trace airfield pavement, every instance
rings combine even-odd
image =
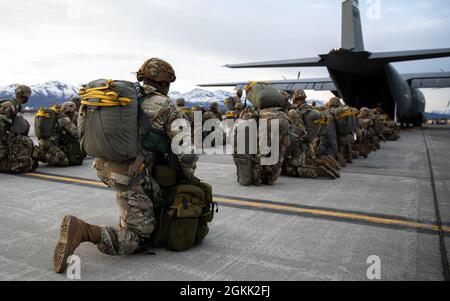
[[[210,234],[202,245],[181,254],[160,249],[155,251],[156,255],[138,255],[122,257],[109,257],[100,253],[90,244],[83,245],[75,252],[81,259],[81,280],[249,280],[253,281],[288,280],[368,280],[367,273],[370,266],[367,261],[370,256],[378,256],[381,261],[381,280],[443,280],[443,255],[444,246],[439,243],[445,240],[446,250],[450,249],[450,127],[428,127],[421,129],[402,131],[402,141],[384,143],[381,150],[345,168],[341,180],[311,180],[282,177],[274,187],[240,187],[236,181],[235,167],[230,156],[218,156],[202,157],[197,174],[212,185],[220,210],[211,226]],[[61,218],[67,214],[75,215],[91,223],[106,225],[117,225],[114,192],[102,186],[87,160],[83,166],[60,169],[44,167],[37,170],[37,174],[19,175],[0,174],[0,280],[67,280],[66,276],[54,274],[51,268],[53,250],[58,238]],[[428,144],[435,184],[436,200],[434,196],[426,144]],[[437,207],[442,219],[442,227],[437,227]]]

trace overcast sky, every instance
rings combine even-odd
[[[57,80],[77,85],[98,78],[108,78],[134,80],[133,74],[144,60],[151,57],[161,57],[172,63],[177,72],[178,80],[172,89],[185,92],[194,88],[195,84],[212,82],[293,78],[297,76],[298,69],[234,70],[222,68],[223,64],[252,61],[309,57],[328,52],[333,48],[340,46],[341,26],[341,0],[226,0],[129,0],[125,1],[87,0],[0,0],[0,86],[16,83],[36,84],[51,80]],[[379,0],[360,0],[366,48],[370,51],[384,51],[441,48],[450,47],[450,0],[380,0],[381,8],[379,15],[369,3]],[[397,64],[399,72],[435,72],[441,70],[450,71],[450,58]],[[444,108],[450,99],[450,89],[426,91],[429,101],[429,108]],[[321,77],[329,75],[324,68],[303,68],[301,77]],[[329,93],[309,93],[314,97],[327,98]]]

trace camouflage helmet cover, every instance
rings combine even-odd
[[[176,100],[176,105],[179,107],[184,107],[186,103],[184,98],[180,98]]]
[[[28,98],[31,96],[32,92],[31,88],[25,85],[20,85],[16,87],[15,91],[16,95],[21,97]]]
[[[341,107],[342,105],[341,100],[339,98],[335,97],[334,97],[330,99],[327,105],[330,107]]]
[[[217,102],[211,102],[210,105],[210,109],[218,109],[219,106]]]
[[[72,113],[77,111],[77,107],[75,103],[71,101],[68,101],[62,104],[61,110],[66,113]]]
[[[307,97],[306,93],[305,92],[305,91],[300,89],[300,90],[295,91],[294,96],[293,94],[293,99],[306,99]]]
[[[144,62],[144,63],[137,73],[137,78],[140,82],[146,79],[151,80],[157,82],[161,82],[172,83],[176,81],[176,75],[174,70],[172,66],[167,62],[161,59],[156,58],[152,58]]]

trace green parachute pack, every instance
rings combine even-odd
[[[247,98],[256,108],[260,110],[268,108],[283,108],[285,104],[285,100],[284,96],[280,93],[281,92],[269,84],[260,82],[252,82],[247,85],[246,90],[246,94]]]
[[[35,118],[35,133],[36,137],[40,140],[43,139],[47,139],[51,137],[54,133],[54,131],[56,120],[56,114],[55,110],[43,108],[42,108],[36,113]]]
[[[331,110],[333,113],[335,118],[337,130],[338,134],[343,137],[351,135],[355,133],[357,125],[356,112],[349,107],[345,106],[345,107],[334,108]]]

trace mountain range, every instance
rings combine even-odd
[[[31,86],[33,94],[30,100],[27,104],[26,109],[31,110],[36,110],[42,107],[49,107],[55,104],[60,104],[77,95],[79,87],[55,81],[48,82]],[[185,98],[188,107],[197,106],[208,106],[208,104],[214,101],[218,102],[220,107],[224,107],[224,101],[225,99],[234,95],[234,93],[222,90],[218,90],[214,92],[197,88],[187,93],[173,92],[169,92],[169,97],[174,101],[179,98]],[[5,87],[0,87],[0,99],[10,99],[14,97],[17,84],[13,84]],[[437,118],[450,118],[450,108],[446,108],[446,109],[429,112],[427,114],[430,119]],[[324,104],[324,102],[319,100],[316,102],[319,106]]]

